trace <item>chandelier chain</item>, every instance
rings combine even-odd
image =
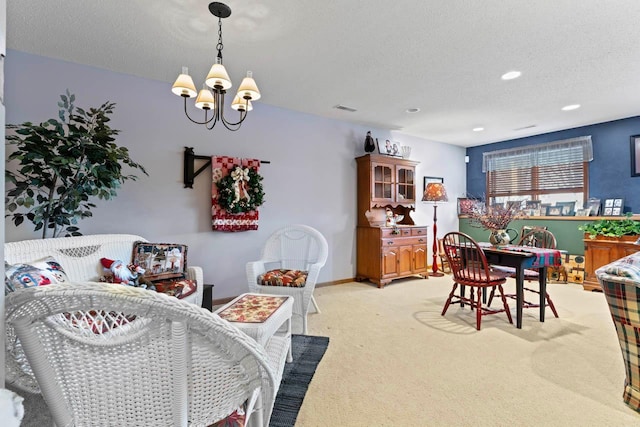
[[[218,53],[217,57],[220,58],[220,59],[222,63],[222,52],[223,48],[222,35],[222,20],[223,19],[219,18],[218,27],[219,25],[218,34],[218,43],[216,47],[218,51]]]

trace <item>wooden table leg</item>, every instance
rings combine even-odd
[[[547,268],[548,267],[543,267],[538,270],[539,276],[539,286],[540,296],[539,300],[540,308],[540,322],[545,322],[546,293]]]
[[[516,268],[516,273],[515,277],[516,281],[516,306],[517,304],[516,313],[516,327],[521,330],[522,326],[523,308],[524,278],[524,270],[521,263]]]

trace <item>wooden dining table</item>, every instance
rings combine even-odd
[[[480,245],[489,263],[495,265],[511,267],[515,269],[516,291],[516,327],[522,329],[522,323],[524,300],[524,275],[525,269],[532,268],[538,269],[539,284],[540,288],[539,316],[540,322],[544,322],[545,318],[547,267],[560,265],[562,260],[562,251],[555,249],[551,249],[513,245],[495,246],[489,243],[480,242]]]

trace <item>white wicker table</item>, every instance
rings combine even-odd
[[[264,294],[244,293],[214,312],[228,321],[266,348],[273,337],[286,340],[287,352],[287,362],[292,362],[291,341],[291,322],[293,302],[293,298],[289,296]]]

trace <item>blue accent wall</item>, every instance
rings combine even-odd
[[[631,177],[631,153],[630,136],[640,134],[640,116],[629,118],[522,138],[468,148],[469,163],[467,165],[467,194],[473,196],[485,195],[486,187],[485,175],[482,171],[482,153],[490,151],[544,143],[581,136],[591,135],[593,146],[593,160],[589,166],[589,197],[595,197],[603,200],[607,198],[624,198],[625,202],[624,212],[631,212],[640,213],[640,177]]]

